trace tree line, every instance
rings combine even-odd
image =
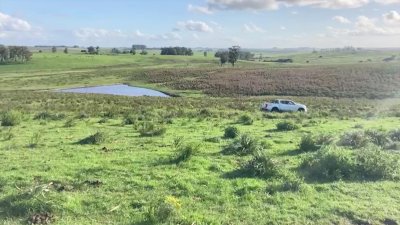
[[[184,47],[163,47],[165,48],[161,48],[161,55],[179,55],[192,56],[193,54],[193,53],[192,49]]]
[[[0,45],[0,64],[17,63],[24,63],[30,60],[31,60],[32,54],[27,47],[23,46],[8,46]]]
[[[228,49],[228,51],[221,50],[216,52],[215,55],[215,57],[220,58],[220,62],[221,66],[228,62],[232,64],[233,68],[235,65],[235,64],[239,58],[240,54],[240,46],[232,46],[232,47]]]

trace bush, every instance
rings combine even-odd
[[[68,128],[72,127],[76,125],[76,121],[72,118],[69,119],[65,122],[64,127]]]
[[[373,144],[377,145],[382,147],[386,145],[390,142],[390,139],[386,133],[382,131],[374,130],[369,130],[365,131],[365,134]]]
[[[382,179],[392,179],[397,178],[400,166],[399,159],[398,157],[392,154],[383,151],[378,147],[373,146],[361,150],[357,152],[356,157],[356,167],[360,178],[365,179],[379,180]]]
[[[160,200],[152,203],[148,209],[147,208],[146,216],[146,220],[151,224],[161,224],[165,223],[170,220],[175,216],[177,215],[181,207],[181,205],[180,201],[176,198],[172,196],[167,196],[164,200]]]
[[[136,120],[136,119],[133,115],[129,114],[127,115],[125,115],[123,121],[123,125],[131,125],[135,124]]]
[[[138,131],[139,131],[141,137],[148,137],[161,136],[165,134],[166,130],[166,128],[162,127],[156,127],[153,123],[147,122],[146,122],[142,124]]]
[[[221,139],[220,137],[212,137],[204,139],[205,142],[216,143],[220,143]]]
[[[252,125],[253,123],[253,119],[248,115],[243,115],[239,118],[238,123],[245,125]]]
[[[192,144],[190,145],[182,145],[179,147],[178,148],[177,153],[173,160],[171,161],[177,164],[188,161],[197,151],[198,153],[199,146],[196,146]]]
[[[354,177],[354,173],[355,161],[351,151],[346,150],[335,147],[329,146],[317,152],[316,155],[310,157],[304,160],[301,166],[309,176],[315,179],[327,180],[329,181],[343,179],[350,179]]]
[[[300,128],[300,126],[296,124],[292,121],[285,121],[281,122],[280,121],[277,125],[276,123],[276,127],[278,131],[290,131],[295,130]]]
[[[289,177],[285,177],[269,184],[267,185],[266,190],[267,193],[272,195],[278,192],[297,192],[301,190],[301,188],[304,184],[304,180],[295,176],[291,176]]]
[[[46,112],[41,112],[37,114],[34,116],[34,120],[61,120],[65,118],[65,114],[51,114],[50,112],[44,111]]]
[[[279,171],[277,163],[268,156],[267,156],[265,152],[261,150],[257,150],[259,151],[254,152],[253,157],[252,159],[245,164],[244,163],[243,169],[247,172],[252,176],[254,176],[264,178],[269,178],[275,176],[279,173]]]
[[[107,135],[103,132],[98,132],[94,134],[79,141],[78,143],[82,145],[95,144],[100,144],[105,142],[107,137]]]
[[[22,113],[18,111],[12,111],[14,110],[6,112],[1,116],[1,126],[16,126],[20,124],[22,120]]]
[[[226,147],[223,151],[224,154],[247,155],[248,155],[260,150],[263,150],[263,148],[259,142],[254,138],[248,135],[244,134],[238,139],[233,141],[230,145]]]
[[[317,136],[308,135],[304,136],[303,136],[299,145],[299,150],[303,152],[310,152],[319,150],[322,146],[331,144],[334,140],[334,137],[330,135],[321,135]]]
[[[239,131],[237,127],[229,126],[231,127],[227,127],[224,132],[224,138],[231,139],[235,138],[239,135]]]
[[[330,146],[327,148],[320,151],[314,156],[303,161],[302,166],[306,171],[310,177],[329,181],[343,179],[349,180],[353,179],[368,180],[393,179],[398,178],[399,168],[400,170],[399,156],[385,152],[377,146],[371,146],[355,151],[348,150]]]
[[[389,132],[389,136],[392,141],[396,142],[400,142],[400,129],[395,129],[397,130],[393,130]]]
[[[341,138],[339,142],[339,145],[344,146],[355,148],[359,148],[364,147],[368,144],[369,140],[365,133],[361,131],[355,131],[353,132],[345,133]]]

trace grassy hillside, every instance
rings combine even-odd
[[[0,66],[0,224],[250,224],[392,224],[400,222],[400,134],[399,67],[397,62],[383,63],[382,58],[393,53],[383,52],[364,56],[339,55],[323,57],[324,63],[299,63],[312,54],[293,54],[294,64],[254,62],[239,62],[237,68],[221,68],[216,60],[211,56],[178,57],[111,55],[90,56],[77,54],[36,54],[29,64]],[[126,83],[154,88],[180,94],[179,98],[126,97],[98,95],[57,93],[48,90],[64,87],[88,86],[114,83]],[[308,105],[309,113],[272,114],[259,111],[260,103],[276,98],[289,98]],[[370,58],[374,61],[361,65],[359,58]]]

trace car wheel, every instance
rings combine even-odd
[[[279,109],[275,107],[275,108],[272,109],[271,112],[279,112]]]
[[[300,112],[305,112],[305,109],[301,108],[297,110]]]

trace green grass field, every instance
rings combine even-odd
[[[192,57],[177,57],[153,55],[99,55],[35,53],[32,61],[26,64],[0,66],[0,224],[192,224],[400,224],[400,103],[399,98],[400,78],[399,61],[386,63],[381,60],[397,53],[369,51],[355,54],[324,54],[322,58],[312,53],[269,55],[274,58],[289,57],[295,59],[293,64],[240,61],[235,69],[225,65],[222,69],[211,53],[205,58],[200,51]],[[57,93],[51,90],[61,88],[101,85],[123,83],[152,88],[181,96],[174,98],[133,97]],[[289,98],[308,105],[309,113],[266,113],[259,110],[261,103],[276,98]],[[236,138],[228,138],[227,127],[237,127]]]

